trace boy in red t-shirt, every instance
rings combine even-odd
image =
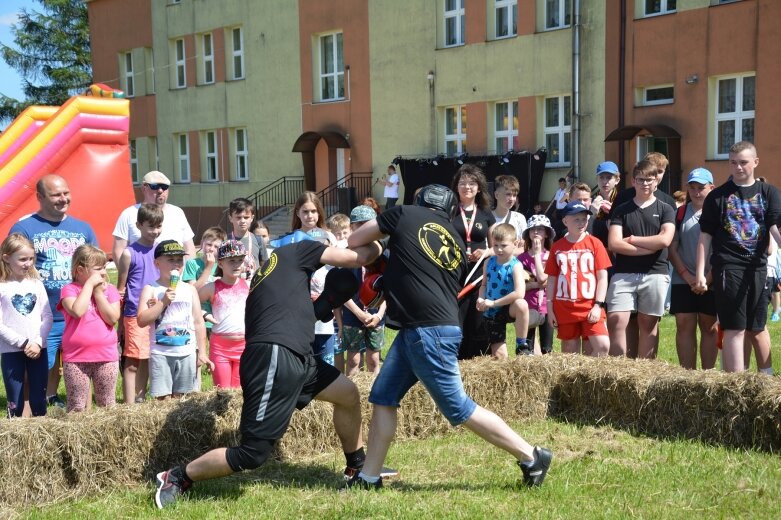
[[[605,300],[608,284],[607,270],[611,264],[607,251],[601,242],[586,232],[591,210],[577,200],[568,203],[560,212],[567,234],[553,244],[545,268],[545,273],[549,275],[547,289],[548,320],[552,326],[558,328],[557,336],[562,342],[562,353],[580,353],[582,337],[584,354],[595,356],[607,356],[609,349],[609,338],[605,319]]]

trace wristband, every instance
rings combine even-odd
[[[604,301],[595,301],[594,304],[604,309],[606,306],[606,302]]]
[[[20,348],[23,349],[29,344],[29,339],[25,339],[25,340],[21,346]]]

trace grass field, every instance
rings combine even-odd
[[[189,497],[169,512],[159,513],[151,502],[152,484],[139,485],[65,503],[16,510],[9,513],[20,518],[152,518],[174,515],[184,518],[546,518],[781,518],[781,459],[777,455],[715,447],[687,440],[661,440],[633,435],[612,428],[575,425],[549,419],[512,425],[531,442],[551,447],[557,457],[543,488],[531,490],[519,486],[520,472],[509,457],[460,428],[441,438],[403,442],[393,445],[387,463],[401,470],[401,477],[389,482],[383,492],[340,492],[343,455],[327,453],[299,465],[273,462],[256,471],[197,485]],[[659,359],[678,364],[674,344],[674,318],[663,318]],[[770,324],[774,346],[781,342],[781,324]],[[780,353],[776,346],[774,366],[778,372]],[[5,402],[4,391],[0,388],[0,406]],[[207,375],[205,388],[212,383]]]

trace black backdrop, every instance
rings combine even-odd
[[[514,152],[506,155],[474,156],[467,156],[463,162],[478,165],[486,175],[488,182],[492,183],[498,175],[513,175],[518,179],[520,186],[518,199],[519,211],[527,215],[538,200],[546,158],[546,151],[542,149],[535,152]],[[398,166],[405,189],[404,204],[412,204],[414,192],[420,187],[434,183],[442,184],[449,187],[452,179],[461,165],[457,162],[457,158],[445,158],[437,157],[410,158],[398,157],[394,161]],[[493,200],[493,189],[489,189],[489,195]],[[510,162],[504,162],[505,157]]]

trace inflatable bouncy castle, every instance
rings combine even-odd
[[[129,103],[120,92],[101,85],[93,85],[84,96],[75,96],[60,107],[32,106],[19,115],[0,137],[0,241],[6,236],[11,226],[23,216],[37,211],[39,207],[36,195],[36,182],[46,174],[55,173],[65,178],[70,186],[72,202],[68,214],[90,223],[96,233],[101,249],[111,250],[112,232],[117,218],[121,211],[135,202],[130,169],[128,132],[129,128]]]

